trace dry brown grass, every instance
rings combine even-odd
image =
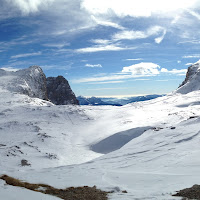
[[[66,200],[107,200],[108,198],[107,196],[109,192],[102,191],[96,188],[96,186],[90,187],[86,186],[82,187],[72,187],[64,189],[58,189],[48,185],[44,184],[33,184],[26,182],[24,182],[18,179],[5,175],[4,175],[0,177],[0,179],[4,180],[8,185],[16,186],[18,187],[22,187],[36,192],[40,192],[46,194],[52,195],[60,198]]]

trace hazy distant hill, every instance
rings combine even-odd
[[[107,98],[93,97],[87,98],[82,96],[78,96],[77,98],[81,106],[82,105],[96,105],[94,106],[103,105],[107,105],[120,106],[135,102],[144,101],[145,101],[157,98],[158,97],[164,96],[165,95],[161,95],[153,94],[154,95],[138,96],[134,97],[118,98]]]

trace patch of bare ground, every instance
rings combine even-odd
[[[19,180],[9,176],[5,175],[4,175],[0,177],[0,179],[4,180],[8,185],[10,185],[24,188],[37,192],[41,192],[41,193],[55,196],[65,200],[106,200],[109,198],[107,197],[109,192],[107,192],[97,189],[96,186],[90,187],[86,186],[80,187],[72,187],[64,189],[58,189],[48,185],[44,184],[33,184]]]
[[[200,185],[194,185],[190,188],[187,188],[179,191],[175,194],[171,196],[176,196],[183,197],[183,200],[190,199],[200,200]]]

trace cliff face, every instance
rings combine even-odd
[[[175,92],[183,94],[185,94],[193,91],[200,90],[200,62],[196,62],[198,63],[195,63],[189,67],[187,72],[185,80],[183,82]]]
[[[10,91],[15,92],[22,94],[29,95],[27,96],[38,98],[45,100],[49,100],[53,103],[57,105],[64,105],[71,104],[78,105],[79,103],[70,87],[68,82],[64,77],[60,76],[56,78],[52,77],[46,78],[46,77],[42,70],[39,66],[32,66],[28,68],[16,71],[7,71],[0,69],[0,85],[4,88]]]
[[[21,88],[21,92],[24,94],[26,94],[31,97],[36,97],[44,100],[48,100],[47,90],[46,85],[46,77],[42,70],[39,66],[32,66],[30,67],[16,72],[16,74],[22,79],[20,80],[26,84],[23,85],[27,85],[27,87],[23,87]]]
[[[48,100],[47,94],[46,83],[46,77],[41,68],[37,66],[32,66],[28,68],[16,71],[6,71],[1,69],[0,72],[1,82],[0,80],[0,85],[4,88],[10,91],[28,95],[28,96],[33,97],[39,98],[44,100]]]
[[[67,80],[62,76],[57,76],[59,77],[48,77],[47,80],[47,91],[49,100],[53,102],[54,104],[59,105],[66,105],[68,104],[79,105],[79,103],[75,96],[75,95],[71,89],[69,84]]]

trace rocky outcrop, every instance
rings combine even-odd
[[[200,90],[200,62],[196,62],[198,63],[195,63],[189,67],[187,72],[186,77],[185,79],[179,87],[175,92],[183,94],[186,94],[193,91]]]
[[[77,105],[79,104],[78,100],[77,100],[75,95],[71,89],[69,84],[67,80],[62,76],[57,76],[59,77],[48,77],[47,80],[47,91],[49,100],[53,102],[54,104],[59,105],[65,105],[70,104]]]
[[[46,77],[41,68],[37,66],[32,66],[28,68],[16,71],[6,71],[1,69],[0,72],[1,79],[0,84],[2,87],[10,91],[15,92],[22,94],[29,95],[27,96],[39,98],[44,100],[48,100],[46,85]]]
[[[42,70],[39,66],[32,66],[28,68],[16,71],[6,71],[2,69],[0,69],[0,86],[3,88],[13,92],[17,92],[18,93],[27,95],[31,97],[39,98],[45,100],[49,100],[53,103],[57,105],[64,105],[71,104],[78,105],[79,103],[70,87],[68,82],[64,77],[60,76],[56,77],[57,78],[52,77],[46,78],[46,77]]]
[[[14,72],[20,77],[20,81],[24,82],[23,86],[18,84],[19,85],[17,86],[22,88],[20,89],[23,94],[26,94],[31,97],[36,97],[44,100],[48,100],[47,90],[46,85],[46,77],[42,69],[38,66],[30,66],[32,67]],[[26,86],[28,87],[24,87],[24,85]]]

